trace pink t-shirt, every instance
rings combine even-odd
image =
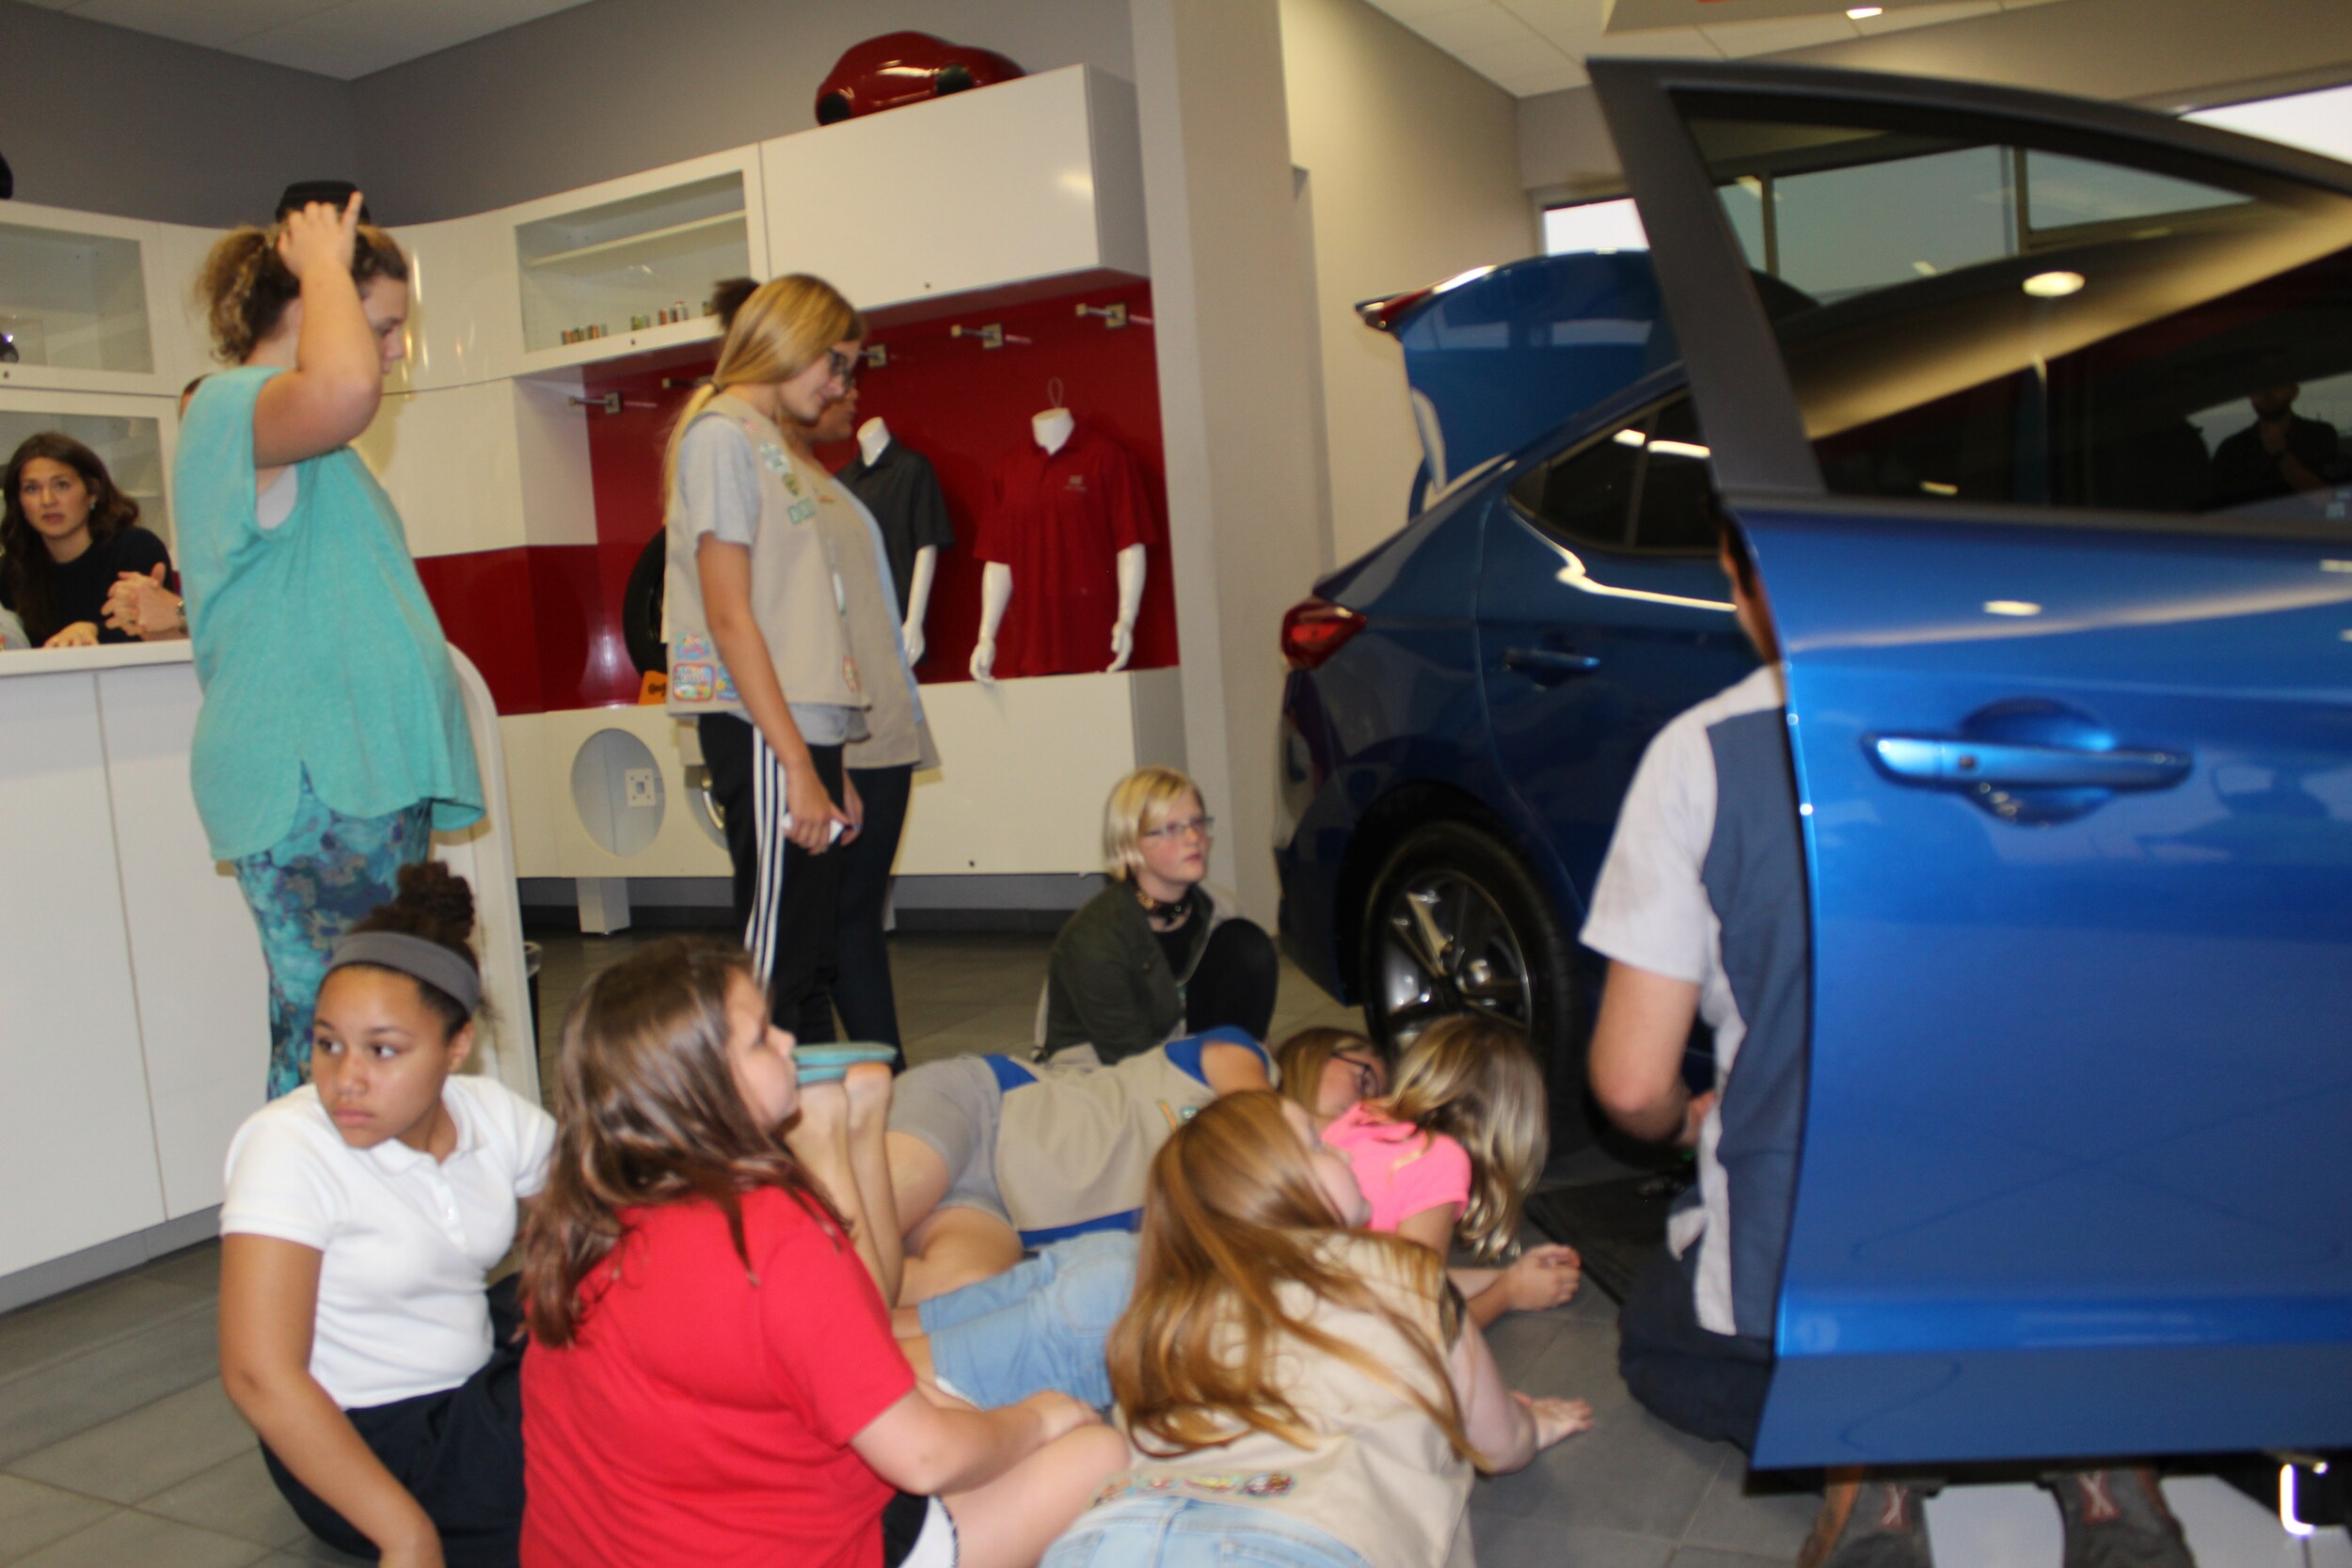
[[[1393,1233],[1404,1219],[1436,1207],[1467,1203],[1471,1175],[1470,1157],[1457,1141],[1443,1133],[1426,1133],[1408,1124],[1391,1121],[1359,1102],[1324,1130],[1323,1141],[1346,1158],[1371,1209],[1368,1229]]]

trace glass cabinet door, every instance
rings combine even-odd
[[[116,487],[140,506],[139,523],[176,548],[168,515],[165,457],[158,418],[129,415],[0,409],[0,464],[28,436],[40,432],[61,432],[91,449],[105,465]]]
[[[596,339],[613,338],[705,317],[712,282],[751,272],[743,176],[733,171],[519,225],[516,231],[525,354],[541,354]]]
[[[135,239],[0,223],[0,363],[112,372],[151,373],[154,366],[140,243]]]

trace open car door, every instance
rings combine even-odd
[[[1645,225],[1724,503],[1750,535],[1789,670],[1790,730],[1813,904],[1813,1023],[1804,1140],[1777,1320],[1778,1364],[1754,1460],[1770,1466],[2352,1446],[2352,167],[2153,115],[1963,84],[1715,63],[1594,60],[1591,71]],[[1759,305],[1752,267],[1821,303],[1776,321]]]

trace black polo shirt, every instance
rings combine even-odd
[[[74,622],[87,621],[98,626],[100,642],[112,644],[133,641],[126,633],[105,626],[103,612],[105,597],[121,572],[149,572],[158,562],[169,566],[168,549],[157,535],[135,524],[62,565],[51,563],[54,618],[44,628],[27,625],[25,630],[35,648]],[[0,609],[17,610],[10,574],[0,570]]]
[[[860,454],[834,476],[872,511],[881,528],[894,591],[903,617],[915,553],[923,547],[953,548],[956,538],[934,468],[927,458],[894,438],[874,464],[868,465]]]

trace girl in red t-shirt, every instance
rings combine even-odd
[[[1456,1241],[1486,1258],[1500,1256],[1518,1236],[1522,1204],[1544,1167],[1547,1150],[1544,1083],[1522,1035],[1490,1020],[1467,1014],[1441,1020],[1423,1030],[1402,1053],[1388,1094],[1359,1101],[1333,1117],[1317,1117],[1324,1142],[1345,1156],[1371,1208],[1369,1228],[1395,1233],[1445,1255]],[[1571,1248],[1549,1244],[1529,1248],[1506,1269],[1459,1268],[1451,1273],[1482,1327],[1510,1310],[1537,1310],[1565,1303],[1579,1287],[1581,1261]]]
[[[594,977],[572,1009],[560,1048],[560,1129],[548,1183],[523,1236],[523,1294],[533,1339],[522,1368],[527,1494],[520,1557],[528,1567],[776,1564],[858,1568],[961,1561],[968,1568],[1031,1563],[1126,1457],[1124,1441],[1073,1400],[1049,1392],[989,1413],[932,1402],[917,1390],[877,1289],[866,1212],[891,1212],[887,1192],[862,1194],[849,1157],[851,1126],[878,1126],[890,1079],[878,1065],[839,1084],[800,1086],[790,1035],[775,1028],[741,950],[704,940],[674,939],[653,944]]]

